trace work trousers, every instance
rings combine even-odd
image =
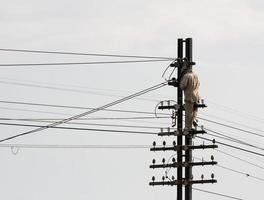
[[[185,130],[191,130],[193,123],[197,116],[197,108],[195,107],[195,103],[191,101],[185,101],[185,107],[184,105],[185,109]]]

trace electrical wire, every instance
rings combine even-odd
[[[213,142],[213,141],[218,144],[226,146],[232,148],[243,151],[249,153],[260,156],[264,157],[264,154],[253,151],[239,147],[232,145],[217,141],[214,141],[214,140],[199,136],[196,136],[196,138],[202,139],[208,141]]]
[[[256,176],[251,175],[248,173],[242,172],[238,170],[228,167],[218,164],[216,166],[226,170],[231,171],[238,174],[244,175],[248,178],[250,178],[255,179],[260,181],[264,181],[264,179]],[[202,161],[204,160],[196,157],[192,157],[200,161]]]
[[[212,136],[226,140],[234,142],[240,144],[252,147],[253,148],[259,149],[260,150],[264,150],[264,148],[256,146],[257,145],[253,145],[249,143],[237,139],[226,135],[210,129],[204,128],[204,130],[215,133],[215,134],[212,134],[207,132],[206,134]],[[216,133],[218,135],[215,135]],[[223,136],[225,137],[220,137]],[[219,136],[220,135],[222,136]]]
[[[237,156],[235,156],[231,154],[218,149],[215,149],[215,151],[219,152],[227,156],[234,158],[250,165],[257,167],[261,169],[264,169],[264,167],[254,163],[248,161]]]
[[[107,57],[132,58],[137,58],[154,59],[162,59],[171,60],[175,60],[175,58],[166,57],[162,57],[146,56],[131,55],[127,55],[109,54],[105,54],[89,53],[71,52],[52,51],[38,50],[19,49],[18,49],[0,48],[0,51],[15,52],[32,53],[49,54],[54,54],[67,55],[71,55],[88,56],[94,56]]]
[[[19,82],[9,81],[0,81],[1,84],[16,85],[21,87],[22,86],[26,87],[41,88],[53,90],[64,91],[69,92],[73,92],[85,94],[89,94],[101,96],[116,97],[121,98],[119,97],[124,97],[124,95],[118,95],[108,94],[100,92],[88,91],[89,90],[76,89],[61,87],[54,86],[48,85],[43,85],[28,83]],[[158,100],[147,98],[137,98],[135,99],[141,100],[155,102],[159,101]]]
[[[0,148],[10,148],[14,147],[19,148],[25,148],[30,149],[34,148],[34,149],[38,148],[53,149],[146,149],[151,147],[148,145],[69,145],[47,144],[0,144]]]
[[[147,119],[167,119],[171,117],[92,117],[90,118],[80,118],[75,120],[130,120]],[[65,118],[30,118],[0,118],[0,120],[11,121],[35,121],[35,122],[47,120],[53,121],[62,120]]]
[[[76,106],[62,105],[52,104],[34,103],[30,102],[12,101],[0,100],[0,103],[9,104],[27,105],[34,106],[51,107],[58,108],[62,108],[79,109],[86,109],[86,110],[90,109],[91,110],[95,108],[93,107],[88,107]],[[111,109],[104,109],[103,111],[119,112],[124,113],[144,114],[148,114],[153,115],[156,113],[152,112],[142,111],[129,110]],[[157,113],[157,114],[162,115],[167,115],[169,116],[171,114],[161,113]]]
[[[156,90],[167,85],[167,82],[163,82],[163,83],[158,84],[146,89],[128,96],[115,101],[104,105],[100,107],[82,113],[60,121],[52,123],[46,126],[31,130],[31,131],[24,132],[13,136],[2,139],[0,141],[1,142],[9,140],[26,135],[41,131],[47,129],[51,127],[54,127],[64,123],[83,117],[96,112],[112,106],[119,104],[123,102],[131,99],[137,96],[139,96],[151,91]]]
[[[247,133],[261,137],[264,137],[264,135],[258,134],[258,133],[246,130],[236,127],[222,123],[214,121],[215,120],[204,119],[206,118],[197,117],[198,119],[206,121],[212,123],[226,127],[236,130]]]
[[[150,126],[146,126],[136,125],[138,126],[132,125],[116,124],[107,124],[91,123],[85,123],[73,122],[69,122],[66,124],[78,125],[95,126],[103,126],[108,127],[131,128],[149,129],[160,129],[164,127]],[[54,121],[48,120],[36,120],[20,119],[5,119],[8,121],[25,121],[29,122],[27,121],[34,122],[42,122],[51,123]],[[0,120],[2,120],[2,118],[0,118]],[[1,124],[1,122],[0,121],[0,126]]]
[[[30,66],[58,66],[75,65],[87,65],[104,64],[117,64],[134,63],[139,63],[156,62],[162,62],[166,61],[167,62],[169,60],[159,59],[161,60],[155,59],[157,60],[136,60],[118,61],[104,61],[86,62],[63,62],[45,63],[18,63],[4,64],[0,64],[0,67],[20,67],[25,66],[23,67]]]
[[[210,191],[197,188],[193,187],[191,188],[194,190],[195,190],[206,193],[212,194],[223,197],[237,200],[245,200],[237,197],[236,197],[228,195],[222,194],[223,193],[218,193]]]
[[[61,129],[72,130],[89,131],[110,132],[121,133],[125,133],[142,134],[153,135],[157,135],[157,133],[141,131],[127,131],[121,130],[103,129],[97,129],[89,128],[71,127],[52,126],[46,125],[47,126],[43,125],[26,124],[16,123],[0,123],[0,125],[13,126],[33,127],[38,127],[36,128],[41,129],[43,130],[48,128]],[[34,130],[36,130],[35,128]],[[13,135],[12,137],[14,137]],[[6,141],[5,139],[4,141]]]

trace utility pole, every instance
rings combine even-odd
[[[214,175],[212,173],[211,179],[204,179],[203,174],[200,180],[193,180],[192,167],[195,166],[199,166],[214,165],[218,164],[214,160],[213,156],[211,156],[211,161],[193,162],[192,151],[196,149],[202,149],[217,148],[217,145],[213,144],[209,145],[204,145],[204,144],[196,146],[192,145],[192,140],[195,134],[202,134],[207,133],[202,129],[197,131],[197,128],[193,129],[187,131],[183,129],[183,113],[185,110],[183,102],[183,90],[179,87],[182,76],[182,70],[184,59],[184,46],[185,48],[185,57],[188,62],[189,67],[190,67],[196,64],[193,62],[192,53],[192,38],[188,38],[184,40],[181,37],[178,41],[178,46],[177,51],[178,56],[177,59],[170,64],[170,67],[177,68],[177,78],[173,77],[172,79],[168,81],[168,85],[173,86],[177,88],[177,103],[173,105],[168,100],[166,105],[162,102],[158,109],[165,110],[172,110],[172,118],[174,122],[171,128],[167,128],[165,132],[162,128],[160,133],[157,134],[160,136],[176,136],[177,142],[175,140],[171,146],[166,146],[166,141],[163,141],[162,145],[157,145],[156,142],[153,142],[153,146],[150,150],[155,152],[158,151],[164,152],[165,151],[176,151],[177,159],[173,158],[167,161],[163,158],[161,164],[156,164],[156,160],[154,158],[151,165],[149,167],[153,169],[158,168],[177,168],[177,179],[173,175],[170,179],[167,175],[162,177],[162,181],[155,181],[155,176],[152,177],[152,181],[148,184],[152,186],[161,185],[177,185],[177,200],[183,200],[183,186],[185,186],[185,200],[192,200],[192,185],[195,184],[214,183],[218,182],[214,179]],[[202,102],[194,106],[198,109],[206,107],[206,105]],[[176,129],[172,128],[177,124]],[[185,143],[183,146],[183,138]],[[183,178],[183,170],[185,175]]]

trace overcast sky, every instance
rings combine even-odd
[[[177,53],[177,38],[193,37],[193,57],[197,65],[193,68],[201,80],[201,93],[209,107],[201,112],[199,116],[263,134],[264,126],[263,87],[264,15],[264,3],[260,0],[199,0],[165,0],[161,1],[119,0],[110,1],[102,0],[28,0],[24,1],[14,0],[0,0],[0,18],[1,22],[0,41],[0,48],[115,54],[176,57]],[[2,198],[6,200],[73,200],[91,199],[96,200],[114,199],[119,200],[146,199],[151,200],[176,199],[176,187],[149,187],[148,183],[154,174],[159,179],[164,174],[164,170],[149,170],[152,158],[169,158],[173,153],[153,153],[146,149],[34,149],[20,148],[18,154],[14,155],[18,148],[0,148],[1,163],[0,168],[0,183]],[[0,79],[1,101],[14,101],[92,107],[98,107],[133,93],[163,82],[162,73],[171,61],[166,62],[94,65],[10,67],[1,67]],[[163,139],[153,135],[126,134],[103,132],[48,129],[44,131],[5,142],[6,144],[109,145],[150,145],[155,140],[161,143]],[[194,169],[194,178],[198,180],[203,172],[208,179],[213,171],[219,183],[212,185],[200,185],[196,187],[249,200],[262,196],[263,182],[213,166]],[[55,108],[8,104],[0,103],[1,118],[65,118],[86,111],[79,109]],[[132,58],[121,59],[83,56],[36,54],[0,51],[1,64],[12,63],[84,62],[95,61],[132,60]],[[176,90],[168,86],[143,96],[139,99],[134,99],[113,107],[113,109],[133,110],[153,112],[158,102],[165,99],[175,99]],[[220,164],[264,179],[263,170],[224,155],[212,150],[202,151],[197,150],[193,155],[209,159],[212,153]],[[143,120],[108,120],[86,121],[92,123],[141,126],[166,127],[171,126],[171,119],[147,119]],[[246,141],[264,148],[263,138],[199,121],[207,127]],[[260,165],[264,165],[264,158],[222,147],[219,149]],[[34,128],[1,125],[1,138],[25,132]],[[99,111],[89,117],[148,117],[153,115],[107,112]],[[143,129],[72,125],[68,127],[76,127],[159,132],[155,128]],[[193,200],[212,199],[219,200],[224,198],[194,190]],[[16,121],[17,123],[34,124],[38,123]],[[176,170],[171,170],[170,176],[175,175]],[[175,138],[165,138],[169,143]],[[202,140],[196,139],[196,144],[200,144]]]

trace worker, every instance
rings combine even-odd
[[[185,57],[182,66],[181,74],[180,87],[184,92],[184,96],[185,106],[184,105],[185,111],[185,130],[187,131],[192,129],[192,125],[196,126],[194,127],[196,128],[198,124],[196,123],[198,122],[196,118],[197,116],[197,109],[198,111],[196,104],[198,104],[200,100],[199,89],[200,83],[197,76],[192,70],[192,68],[190,64],[186,58]]]

